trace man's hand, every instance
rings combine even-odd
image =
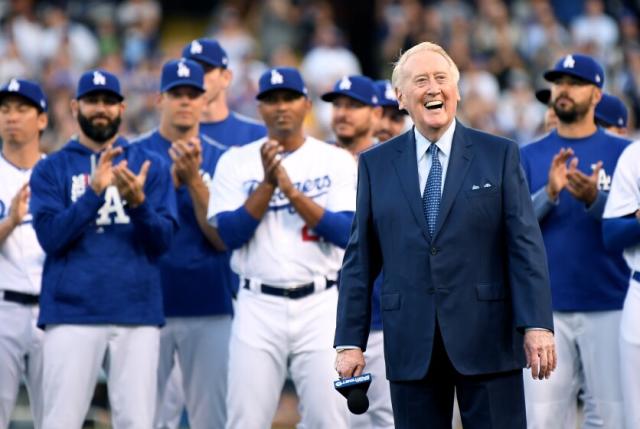
[[[260,150],[264,174],[264,181],[275,187],[278,186],[278,179],[277,170],[280,165],[281,159],[281,153],[285,149],[275,140],[267,140],[262,146]]]
[[[21,186],[12,199],[9,212],[9,218],[12,226],[15,227],[19,225],[28,212],[28,208],[30,193],[28,182]]]
[[[526,358],[527,368],[531,368],[532,379],[548,379],[555,368],[557,364],[557,358],[553,333],[551,331],[534,329],[526,331],[524,338],[524,346]]]
[[[169,150],[169,155],[173,161],[172,170],[172,175],[174,179],[174,183],[177,187],[183,184],[190,186],[201,177],[199,171],[202,160],[202,156],[201,143],[198,137],[193,137],[189,141],[179,140],[173,142]]]
[[[598,193],[598,189],[597,185],[598,181],[599,173],[602,167],[602,161],[599,161],[594,168],[592,173],[589,177],[577,169],[578,160],[575,158],[571,161],[567,175],[568,182],[567,185],[567,190],[571,193],[573,197],[583,202],[589,206],[596,200]]]
[[[363,352],[359,349],[348,349],[337,352],[335,368],[341,378],[346,378],[358,376],[362,374],[365,367],[365,361]]]
[[[548,195],[551,201],[555,201],[558,197],[559,193],[566,187],[568,182],[567,173],[567,160],[575,154],[571,148],[566,149],[562,148],[553,158],[551,164],[548,177],[548,183],[546,189]]]
[[[113,174],[113,159],[122,153],[122,147],[114,148],[109,147],[103,151],[97,165],[92,173],[90,185],[96,194],[100,195],[107,187],[111,185],[114,179]]]
[[[284,193],[287,198],[291,199],[294,193],[298,191],[298,190],[293,184],[284,166],[280,164],[275,170],[274,172],[277,179],[277,187]]]
[[[144,187],[151,163],[151,161],[147,160],[142,164],[139,174],[136,175],[128,169],[127,161],[123,160],[116,166],[113,169],[115,184],[118,189],[120,196],[126,200],[130,208],[135,208],[142,204],[145,200]]]

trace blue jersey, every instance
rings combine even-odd
[[[187,187],[183,185],[176,190],[179,216],[179,228],[176,233],[170,249],[160,259],[165,316],[170,317],[181,317],[232,314],[231,293],[231,274],[228,252],[216,251],[201,231],[195,215],[193,203]],[[225,148],[220,144],[201,134],[202,158],[200,173],[205,183],[209,187],[217,163]],[[157,130],[134,141],[134,143],[158,154],[170,165],[171,161],[168,151],[172,143],[163,137]]]
[[[234,112],[230,112],[226,119],[216,122],[204,122],[200,124],[200,133],[205,135],[227,147],[236,146],[241,146],[259,139],[267,135],[266,127],[262,123]]]
[[[540,222],[549,265],[553,307],[555,311],[600,311],[621,309],[627,289],[629,272],[620,252],[610,253],[604,247],[601,229],[601,214],[594,216],[586,211],[585,204],[575,199],[566,189],[560,193],[558,204],[554,206]],[[608,192],[611,180],[618,158],[629,142],[609,134],[599,128],[593,135],[583,138],[572,139],[560,137],[555,130],[541,139],[523,148],[521,160],[531,191],[535,192],[547,185],[549,169],[553,158],[562,148],[572,148],[579,161],[578,168],[587,175],[591,175],[593,166],[601,160],[603,165],[598,182],[600,192]]]
[[[39,325],[58,324],[97,324],[162,325],[164,321],[157,260],[169,247],[177,222],[175,192],[165,163],[158,157],[140,147],[130,145],[124,138],[118,138],[113,147],[123,147],[123,153],[114,159],[114,164],[127,159],[129,169],[137,174],[145,160],[152,160],[144,187],[145,201],[137,208],[129,208],[115,186],[109,186],[102,195],[97,195],[90,186],[91,165],[97,165],[99,155],[74,140],[36,165],[30,180],[31,195],[30,208],[37,237],[46,254],[43,274]]]

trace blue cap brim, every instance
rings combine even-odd
[[[124,96],[117,92],[109,89],[97,88],[98,89],[95,88],[90,90],[76,95],[76,99],[79,99],[93,93],[108,93],[114,95],[119,98],[120,102],[124,100]]]
[[[41,105],[39,100],[36,100],[26,95],[19,92],[14,91],[0,90],[0,101],[3,97],[8,96],[17,96],[22,98],[22,99],[26,100],[38,110],[41,112],[45,112],[46,110],[47,109],[43,109]]]
[[[356,94],[349,93],[336,91],[332,91],[324,94],[321,97],[322,101],[331,102],[336,98],[340,96],[344,96],[361,102],[366,105],[371,106],[375,106],[377,105],[372,103],[364,97],[360,96]]]
[[[582,76],[576,73],[565,71],[550,70],[543,74],[544,79],[550,82],[553,82],[563,76],[570,76],[588,83],[596,86],[600,87],[600,85],[591,80],[586,79]]]
[[[304,97],[307,97],[307,94],[297,89],[290,88],[286,87],[279,87],[277,88],[272,88],[257,94],[256,97],[257,100],[261,100],[265,96],[270,93],[277,91],[287,91],[299,94]]]
[[[194,82],[176,81],[167,85],[161,89],[161,92],[166,92],[174,88],[182,86],[188,87],[192,87],[199,90],[204,93],[206,91],[204,87]]]

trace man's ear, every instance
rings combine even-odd
[[[77,99],[71,99],[70,104],[71,111],[73,118],[77,120],[77,115],[79,107],[79,103]]]

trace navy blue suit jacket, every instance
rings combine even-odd
[[[413,129],[360,155],[356,214],[341,273],[335,345],[356,345],[365,350],[368,338],[373,282],[384,266],[381,300],[387,378],[393,381],[422,379],[429,367],[437,317],[447,354],[457,371],[466,375],[484,374],[514,370],[524,366],[523,335],[527,327],[553,328],[548,272],[541,233],[533,210],[529,191],[520,164],[518,147],[514,142],[464,127],[457,121],[434,238],[430,237],[422,207]]]

